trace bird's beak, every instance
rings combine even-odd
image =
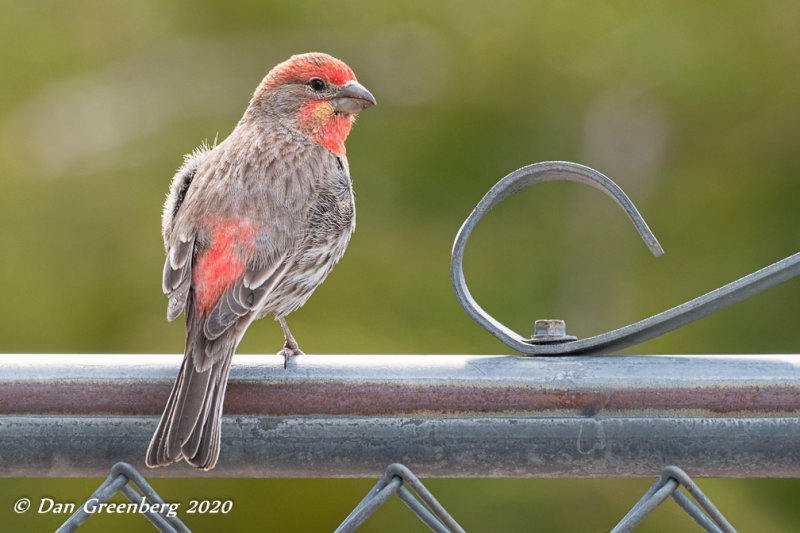
[[[351,81],[346,83],[331,101],[332,106],[336,112],[354,115],[366,108],[376,104],[374,96],[362,85],[355,81]]]

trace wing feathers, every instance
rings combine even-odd
[[[225,290],[217,302],[208,314],[202,330],[209,340],[214,340],[225,332],[241,317],[251,312],[259,310],[266,297],[283,274],[286,267],[286,260],[282,258],[270,267],[258,269],[248,269],[237,283]]]
[[[231,288],[224,292],[217,303],[210,311],[204,324],[203,331],[206,337],[210,340],[216,339],[221,335],[237,320],[248,313],[251,310],[236,299],[236,291]]]
[[[165,263],[162,284],[162,288],[169,298],[167,317],[169,321],[174,320],[186,306],[191,282],[192,257],[195,239],[186,240],[180,239],[178,243],[169,249]]]

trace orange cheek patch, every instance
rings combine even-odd
[[[323,127],[334,112],[333,107],[327,102],[319,102],[318,104],[311,106],[310,115],[311,119],[317,127]]]

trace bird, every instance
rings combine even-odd
[[[284,318],[305,303],[343,255],[355,226],[355,203],[344,143],[359,112],[377,103],[373,95],[356,78],[352,69],[342,61],[322,52],[295,55],[271,69],[256,88],[244,114],[227,138],[210,146],[206,142],[184,157],[184,161],[173,177],[162,213],[162,233],[166,252],[162,288],[168,296],[167,318],[170,322],[184,312],[186,325],[184,358],[162,416],[145,455],[147,467],[165,466],[181,460],[201,470],[212,470],[219,460],[221,419],[228,376],[234,352],[251,322],[272,314],[280,324],[286,341],[280,352],[286,365],[290,358],[302,353]]]

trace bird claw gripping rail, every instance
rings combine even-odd
[[[643,320],[605,333],[582,339],[566,334],[564,322],[560,320],[540,320],[536,322],[534,336],[525,338],[496,320],[478,305],[468,290],[463,271],[463,255],[468,238],[481,218],[504,199],[532,185],[548,181],[571,181],[591,186],[607,194],[622,208],[652,253],[657,257],[663,253],[661,246],[631,201],[619,186],[598,171],[576,163],[555,161],[538,163],[523,167],[505,176],[490,189],[473,210],[459,230],[454,243],[451,258],[451,279],[458,301],[473,319],[508,346],[526,355],[567,355],[611,353],[646,341],[681,327],[774,286],[800,274],[800,252],[779,261],[710,292]]]

